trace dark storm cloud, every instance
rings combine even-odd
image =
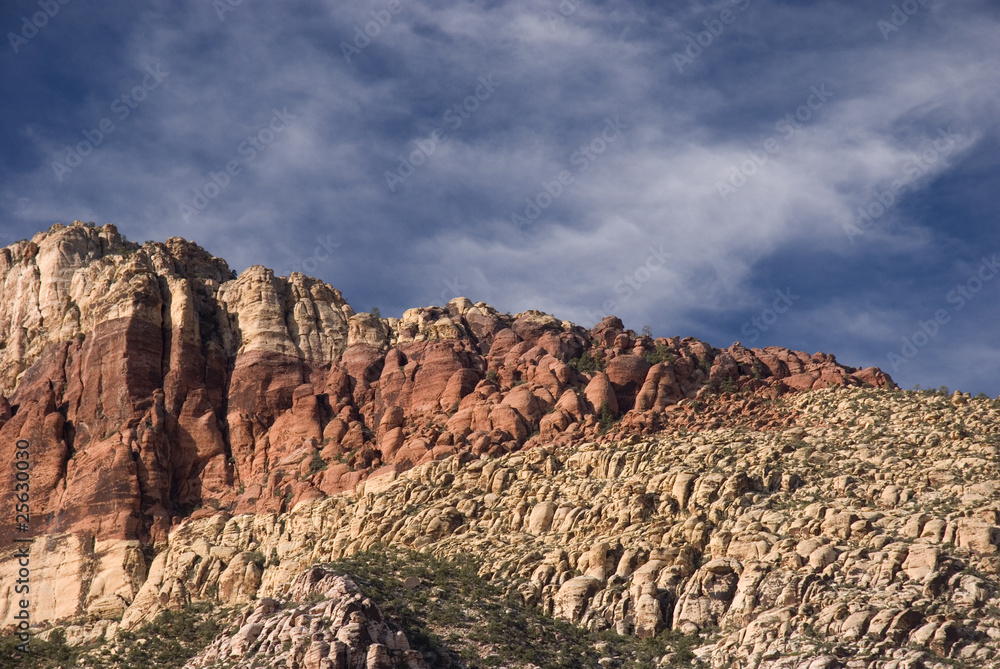
[[[735,340],[833,351],[846,364],[881,365],[906,386],[944,384],[997,395],[995,336],[1000,285],[989,284],[894,372],[889,358],[936,311],[985,254],[1000,251],[996,222],[997,10],[986,2],[789,3],[752,0],[679,3],[557,1],[543,2],[273,2],[110,3],[96,8],[70,0],[28,41],[3,53],[0,170],[6,234],[13,239],[73,218],[115,223],[133,239],[191,237],[240,268],[255,264],[316,274],[341,289],[358,310],[379,306],[384,315],[463,294],[512,312],[537,307],[588,325],[610,311],[637,329],[648,323],[656,334],[694,334],[723,347]],[[1,29],[17,34],[39,3],[22,1],[4,11]],[[772,317],[777,290],[798,296]]]

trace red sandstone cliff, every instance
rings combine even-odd
[[[11,496],[0,495],[0,563],[15,536],[65,537],[46,550],[90,557],[72,570],[54,558],[48,566],[79,586],[81,602],[130,601],[146,572],[142,547],[162,545],[172,523],[202,507],[226,507],[238,512],[283,511],[298,501],[348,490],[369,476],[388,476],[419,463],[461,452],[497,454],[538,444],[653,431],[669,425],[709,425],[719,411],[766,423],[765,398],[786,392],[835,385],[893,386],[891,379],[877,369],[854,370],[821,353],[811,355],[774,347],[717,349],[692,338],[654,339],[625,330],[617,318],[607,318],[590,331],[533,310],[512,317],[459,297],[444,307],[413,308],[396,320],[355,313],[335,288],[297,273],[285,279],[258,265],[236,276],[221,259],[180,238],[140,246],[125,240],[113,226],[93,227],[76,222],[0,250],[0,488],[12,490],[14,444],[19,438],[30,442],[32,513],[29,536],[16,531]],[[73,615],[77,605],[57,603],[54,591],[45,616]],[[105,571],[125,570],[129,578],[102,577]]]

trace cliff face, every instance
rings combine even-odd
[[[0,334],[7,345],[0,353],[0,387],[6,398],[2,435],[9,440],[26,439],[32,446],[33,532],[88,532],[102,539],[162,540],[176,512],[212,500],[232,499],[236,482],[252,477],[254,431],[291,407],[293,390],[317,369],[337,358],[346,347],[348,318],[353,314],[338,292],[317,281],[298,276],[287,282],[258,267],[234,279],[225,262],[178,238],[141,247],[124,241],[111,225],[100,229],[77,225],[52,230],[2,251],[3,297],[0,301]],[[2,532],[10,533],[11,516],[6,514]],[[241,472],[233,457],[248,465]]]
[[[995,668],[1000,634],[1000,440],[996,433],[1000,402],[835,386],[821,391],[784,396],[774,403],[771,416],[796,425],[779,431],[726,426],[685,433],[674,431],[609,443],[583,442],[560,447],[545,446],[492,458],[455,457],[420,465],[394,478],[368,479],[350,493],[302,503],[286,514],[233,515],[222,512],[186,523],[175,531],[120,625],[135,627],[161,609],[208,597],[224,605],[252,607],[255,598],[288,598],[289,584],[305,570],[381,544],[448,558],[475,557],[483,574],[523,605],[594,631],[607,630],[648,639],[668,628],[692,637],[698,662],[660,656],[660,662],[634,663],[625,656],[575,666],[795,669]],[[303,634],[283,650],[258,630],[225,636],[187,666],[222,668],[230,658],[240,666],[284,667],[315,650],[317,668],[331,649]],[[468,635],[464,626],[446,620],[435,630],[441,638]],[[503,667],[535,667],[512,654],[500,658]],[[434,594],[435,579],[426,577],[417,587]],[[491,653],[489,645],[473,646],[480,659]],[[726,423],[730,418],[709,408],[709,414]],[[356,658],[371,650],[357,647]]]
[[[112,620],[132,604],[150,575],[150,556],[166,547],[172,526],[225,509],[234,514],[276,514],[356,487],[363,481],[391,480],[410,467],[459,455],[496,457],[525,448],[567,446],[598,438],[608,441],[675,428],[714,429],[722,423],[771,428],[787,419],[770,415],[765,401],[786,393],[833,386],[894,387],[890,378],[877,369],[857,370],[839,365],[832,356],[779,349],[715,348],[691,338],[654,339],[625,330],[619,320],[609,317],[589,331],[538,311],[509,316],[459,297],[444,307],[411,308],[399,320],[354,313],[337,289],[306,276],[277,277],[259,265],[235,276],[223,260],[180,238],[140,245],[125,240],[113,226],[95,227],[76,222],[0,250],[0,445],[0,487],[13,489],[13,443],[26,439],[31,451],[31,520],[27,534],[16,527],[11,496],[0,496],[0,618],[10,624],[15,610],[7,576],[13,573],[11,538],[37,537],[33,547],[34,622],[63,620],[87,613]]]

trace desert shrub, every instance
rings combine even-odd
[[[492,667],[533,665],[541,669],[565,669],[596,666],[599,659],[607,652],[624,660],[619,666],[653,667],[657,659],[669,653],[674,653],[673,667],[690,667],[697,638],[669,630],[649,639],[621,636],[610,630],[592,631],[548,616],[535,606],[528,606],[479,574],[479,565],[473,558],[463,555],[443,560],[427,553],[376,547],[327,565],[334,571],[351,576],[366,595],[379,604],[388,621],[399,624],[407,635],[412,647],[423,653],[433,666],[453,666],[459,662],[470,669]],[[408,590],[402,584],[410,576],[418,578],[420,585]],[[603,654],[594,649],[602,641],[608,648]]]
[[[597,371],[603,371],[605,367],[603,358],[600,354],[592,355],[589,351],[585,351],[582,355],[569,361],[569,366],[578,372],[587,374],[591,374]]]
[[[599,415],[600,413],[599,420],[601,433],[605,433],[611,429],[616,421],[607,402],[603,402],[600,408]]]
[[[30,641],[28,655],[18,654],[15,649],[18,642],[14,637],[0,638],[0,657],[6,658],[0,663],[5,669],[64,669],[71,667],[94,669],[181,669],[188,660],[207,646],[215,637],[220,629],[210,605],[203,602],[190,605],[181,611],[165,611],[136,631],[119,633],[116,645],[70,647],[66,645],[64,632],[56,630],[47,642],[34,636]]]
[[[661,344],[656,346],[655,351],[648,351],[643,354],[644,359],[648,362],[653,365],[661,363],[672,363],[676,357],[669,347],[663,344]]]
[[[327,468],[328,464],[321,456],[318,450],[314,455],[310,463],[308,473],[311,476]]]

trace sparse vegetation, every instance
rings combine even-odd
[[[670,348],[662,343],[656,346],[655,351],[648,351],[643,354],[644,359],[648,362],[653,365],[661,363],[672,363],[676,358],[676,357]]]
[[[599,352],[593,356],[589,351],[585,351],[579,358],[575,358],[569,361],[569,366],[579,373],[591,374],[597,371],[603,371],[605,368],[603,357]]]
[[[0,655],[4,669],[67,669],[72,666],[86,669],[179,669],[210,642],[220,630],[219,619],[225,613],[216,611],[212,605],[202,602],[191,605],[180,611],[165,611],[135,632],[121,632],[114,646],[98,650],[92,646],[68,647],[65,642],[65,634],[60,630],[54,631],[48,642],[34,636],[29,643],[29,652],[26,656],[15,651],[18,641],[11,636],[0,639]]]
[[[572,669],[598,666],[597,661],[605,656],[617,657],[623,666],[647,667],[668,653],[673,655],[672,667],[690,667],[697,638],[669,630],[649,639],[621,636],[609,630],[591,631],[545,615],[538,608],[525,605],[479,575],[478,565],[469,557],[442,560],[429,554],[377,547],[327,565],[331,570],[351,576],[366,595],[378,603],[388,620],[401,625],[413,648],[419,650],[431,666],[443,666],[460,661],[470,669],[535,666],[539,669]],[[410,589],[402,587],[407,577],[417,577],[420,586]]]
[[[308,473],[309,477],[318,473],[326,469],[328,465],[327,461],[323,459],[318,450],[314,454],[309,466]]]
[[[616,421],[613,414],[607,402],[603,402],[600,408],[600,416],[599,421],[602,434],[608,432],[613,426]]]

